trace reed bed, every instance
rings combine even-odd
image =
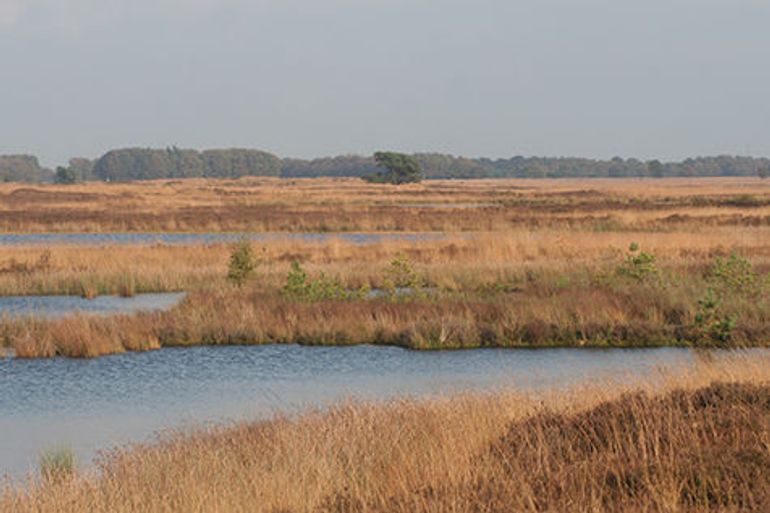
[[[26,485],[7,485],[0,495],[0,510],[10,513],[79,511],[120,513],[191,512],[342,513],[397,512],[764,512],[770,505],[770,365],[766,358],[754,355],[719,363],[702,360],[694,369],[677,371],[647,384],[626,385],[598,383],[528,394],[509,391],[417,401],[399,400],[386,404],[348,404],[295,416],[188,432],[165,432],[155,443],[118,448],[104,453],[96,468],[55,480],[30,478]]]
[[[7,293],[131,294],[148,291],[188,290],[186,301],[169,312],[100,318],[83,315],[61,320],[0,319],[0,346],[10,347],[18,357],[85,357],[179,345],[292,343],[337,345],[352,344],[390,344],[416,349],[451,349],[484,347],[605,346],[767,346],[770,342],[770,248],[751,231],[734,230],[715,234],[634,234],[641,249],[631,253],[626,234],[553,233],[541,237],[528,232],[503,235],[488,234],[417,243],[390,241],[361,246],[336,240],[328,243],[279,241],[255,250],[259,260],[256,273],[243,287],[227,281],[228,244],[197,247],[174,246],[30,247],[0,250],[0,257],[14,255],[0,278],[0,291]],[[339,289],[336,293],[292,298],[286,291],[291,262],[301,262],[310,280],[322,276]],[[422,291],[418,296],[388,297],[357,292],[386,289],[393,262],[410,267]]]
[[[770,226],[764,220],[770,213],[770,183],[748,178],[696,180],[434,181],[400,187],[367,184],[357,180],[194,180],[64,186],[0,185],[0,230],[4,214],[17,221],[14,230],[211,229],[282,230],[292,232],[307,230],[446,230],[441,237],[356,244],[334,237],[321,241],[274,238],[251,245],[258,260],[255,276],[238,288],[227,281],[231,244],[180,246],[159,244],[83,246],[0,246],[0,295],[74,294],[89,297],[104,294],[132,295],[144,292],[188,291],[186,302],[170,312],[108,319],[81,317],[56,321],[0,319],[0,346],[11,347],[18,356],[89,356],[174,345],[290,343],[341,344],[374,343],[426,349],[502,346],[629,346],[662,345],[770,345]],[[387,270],[396,261],[409,264],[427,293],[414,298],[381,298],[346,292],[388,288]],[[298,262],[310,278],[339,291],[322,297],[290,298],[284,293],[291,265]],[[715,264],[736,255],[735,267],[715,282]],[[122,225],[120,215],[134,223],[143,215],[149,225]]]
[[[260,260],[260,278],[263,284],[279,286],[290,262],[299,261],[311,271],[340,276],[355,287],[366,283],[378,287],[383,267],[395,258],[403,256],[418,265],[432,283],[447,288],[465,288],[505,281],[538,269],[571,274],[576,268],[597,269],[603,266],[614,266],[625,257],[630,243],[635,242],[658,258],[660,265],[672,268],[698,269],[707,266],[718,256],[727,256],[734,252],[749,258],[761,270],[770,268],[770,228],[718,228],[698,233],[612,232],[592,233],[563,230],[542,231],[520,230],[498,233],[483,232],[448,234],[443,239],[422,241],[388,240],[365,244],[356,244],[335,238],[322,242],[278,239],[252,244]],[[82,246],[61,244],[50,247],[37,245],[17,246],[0,246],[0,295],[80,294],[87,288],[99,294],[118,294],[129,285],[136,293],[188,290],[223,281],[232,244],[180,246],[159,244]]]
[[[256,279],[242,288],[221,280],[191,291],[183,303],[170,311],[104,318],[82,315],[58,320],[8,319],[0,322],[0,344],[11,348],[17,357],[86,357],[171,346],[288,343],[323,345],[377,344],[395,345],[415,349],[453,349],[487,347],[632,347],[673,345],[703,347],[769,346],[770,342],[770,278],[754,273],[738,290],[714,280],[705,266],[692,269],[666,268],[641,279],[621,275],[618,267],[574,269],[570,271],[535,268],[513,270],[503,267],[490,283],[477,281],[478,267],[465,278],[458,275],[451,281],[452,287],[430,287],[420,296],[362,296],[351,286],[353,297],[291,297],[276,276]],[[729,287],[721,292],[712,292],[720,287]]]

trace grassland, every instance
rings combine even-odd
[[[595,230],[694,231],[719,226],[770,226],[770,181],[751,178],[707,178],[647,180],[517,180],[433,181],[401,186],[367,184],[355,179],[295,179],[188,180],[121,183],[90,183],[70,186],[0,184],[0,232],[149,231],[197,232],[212,231],[288,232],[403,231],[498,231],[519,228],[540,229],[544,227]]]
[[[155,443],[107,451],[94,469],[31,480],[22,487],[8,485],[0,493],[0,511],[11,513],[86,511],[95,513],[218,512],[246,513],[459,512],[764,512],[770,505],[770,363],[765,358],[753,356],[716,364],[705,359],[694,369],[643,385],[597,384],[526,394],[509,391],[417,402],[402,400],[387,404],[350,404],[302,415],[191,432],[168,433]]]
[[[767,346],[770,339],[770,184],[744,179],[677,180],[441,182],[397,188],[347,180],[175,182],[40,187],[37,193],[6,184],[8,198],[22,191],[34,200],[15,212],[41,216],[32,231],[117,229],[112,214],[172,216],[176,228],[282,230],[329,229],[450,229],[441,238],[418,241],[387,240],[361,246],[334,237],[325,241],[278,239],[253,244],[259,263],[255,275],[241,288],[226,280],[230,244],[175,246],[156,244],[132,246],[0,246],[0,295],[34,294],[127,295],[144,292],[189,291],[186,301],[170,312],[104,319],[83,316],[55,321],[6,319],[0,323],[0,343],[23,357],[65,356],[82,357],[179,345],[289,343],[318,344],[391,344],[420,349],[491,347],[691,345],[695,346]],[[244,220],[281,219],[279,224],[244,224],[224,212],[232,203],[252,205]],[[291,263],[299,262],[306,273],[304,292],[286,291]],[[188,206],[218,213],[185,218],[200,224],[181,225],[178,218]],[[78,214],[63,224],[45,221],[63,207]],[[407,289],[415,294],[386,294],[390,288]],[[159,229],[166,225],[138,224],[129,228]],[[91,194],[69,205],[63,198]],[[356,222],[338,224],[340,212]],[[89,224],[67,225],[73,218]],[[291,213],[303,213],[301,223]]]

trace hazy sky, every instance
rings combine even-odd
[[[770,0],[0,0],[0,153],[33,152],[50,166],[74,156],[96,157],[109,148],[130,146],[257,147],[285,156],[307,157],[385,149],[448,152],[470,156],[559,155],[680,159],[687,156],[724,153],[770,155]]]

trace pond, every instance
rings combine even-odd
[[[59,318],[78,313],[103,316],[119,314],[130,314],[142,311],[155,311],[168,310],[177,304],[185,297],[185,293],[151,293],[137,295],[130,297],[108,296],[99,296],[92,299],[88,299],[78,296],[10,296],[0,297],[0,318],[15,318],[31,316],[43,319]]]
[[[159,429],[199,427],[214,423],[265,418],[277,412],[290,413],[347,399],[378,400],[400,396],[423,397],[462,391],[485,390],[513,386],[523,389],[560,386],[587,380],[652,380],[663,366],[692,367],[698,357],[693,351],[679,348],[643,349],[606,349],[474,350],[451,352],[415,352],[393,347],[319,347],[267,345],[261,346],[197,347],[110,356],[91,360],[51,359],[32,360],[0,359],[0,474],[18,479],[34,468],[39,454],[44,449],[63,444],[74,448],[82,467],[101,449],[133,441],[148,441]],[[727,353],[714,353],[713,359]]]
[[[257,242],[264,242],[278,240],[294,240],[310,242],[321,242],[336,239],[356,244],[368,244],[384,241],[400,240],[410,242],[440,240],[445,237],[444,234],[432,232],[418,233],[360,233],[354,232],[320,233],[172,233],[44,233],[22,234],[0,234],[0,246],[27,245],[54,245],[59,244],[82,245],[131,245],[152,244],[185,245],[232,243],[245,238]]]

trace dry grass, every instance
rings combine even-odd
[[[384,266],[399,255],[404,255],[419,266],[433,284],[443,287],[459,289],[504,281],[533,269],[545,269],[555,273],[567,273],[579,268],[597,268],[603,265],[614,265],[624,257],[631,241],[637,242],[644,250],[655,254],[663,265],[672,268],[698,268],[708,265],[714,258],[736,252],[750,259],[761,269],[770,269],[770,228],[732,227],[696,233],[614,232],[595,233],[564,230],[518,230],[501,233],[448,234],[445,240],[416,242],[392,240],[360,245],[333,238],[325,242],[279,239],[253,245],[264,264],[260,267],[261,279],[268,284],[279,285],[285,275],[288,263],[295,260],[301,262],[312,272],[324,272],[342,277],[354,287],[366,283],[377,287]],[[30,246],[0,246],[0,295],[81,294],[84,289],[93,289],[99,294],[117,294],[129,282],[137,293],[188,290],[223,281],[231,248],[227,243],[195,246],[148,245],[100,246],[57,245],[52,247]]]
[[[159,181],[115,184],[92,183],[69,186],[0,184],[0,232],[95,231],[253,231],[257,232],[346,231],[500,231],[516,228],[573,228],[596,231],[641,230],[692,231],[718,226],[770,226],[770,183],[752,178],[717,178],[648,180],[627,179],[607,180],[504,180],[432,181],[398,187],[365,183],[355,179],[305,179],[289,180],[269,179]]]
[[[234,181],[197,180],[34,187],[0,184],[0,230],[4,215],[15,220],[12,230],[222,230],[449,230],[444,239],[415,242],[391,240],[361,246],[333,238],[327,241],[273,240],[254,246],[262,261],[257,278],[242,290],[230,286],[225,279],[231,246],[224,244],[189,246],[0,246],[0,294],[125,294],[185,290],[191,292],[189,301],[171,313],[112,319],[77,318],[53,322],[0,322],[0,343],[25,356],[90,356],[166,345],[289,342],[326,344],[385,343],[418,348],[449,348],[486,346],[715,344],[712,336],[696,325],[701,301],[710,287],[706,275],[715,258],[735,253],[750,260],[761,277],[770,272],[770,184],[749,178],[688,180],[438,181],[400,187],[367,184],[356,180],[303,180],[249,179]],[[384,287],[384,269],[398,256],[410,261],[436,293],[426,300],[403,304],[384,301],[320,301],[308,304],[283,298],[281,292],[291,261],[300,261],[311,276],[327,273],[349,289]],[[736,320],[728,343],[766,346],[770,341],[770,280],[764,294],[725,300],[711,324]],[[662,278],[654,284],[620,280],[616,272],[632,241],[654,255]]]
[[[387,405],[347,405],[299,416],[188,433],[169,433],[155,444],[118,449],[105,455],[97,469],[63,481],[31,481],[23,488],[8,488],[0,496],[0,511],[11,513],[88,511],[93,513],[220,512],[327,512],[331,513],[374,512],[764,512],[770,504],[770,361],[756,355],[718,364],[704,362],[692,372],[681,372],[643,388],[599,385],[536,394],[500,393],[417,402],[397,401]]]
[[[233,287],[225,280],[230,245],[195,246],[22,247],[1,249],[0,294],[112,293],[187,290],[191,293],[184,304],[168,313],[106,319],[82,317],[50,321],[0,321],[0,345],[12,347],[18,356],[37,357],[60,355],[83,357],[171,345],[291,343],[318,344],[393,344],[414,348],[459,348],[493,346],[580,346],[709,345],[718,344],[766,346],[770,341],[770,246],[756,235],[763,230],[746,228],[695,234],[646,233],[524,232],[451,237],[446,240],[416,243],[391,241],[362,246],[335,240],[327,243],[284,240],[265,245],[257,277],[244,288]],[[312,277],[324,271],[349,289],[384,287],[388,264],[400,255],[410,261],[434,292],[421,301],[402,302],[366,299],[304,302],[282,296],[290,261],[301,260]],[[751,260],[763,291],[749,297],[736,292],[720,303],[721,319],[731,316],[738,320],[728,340],[717,341],[696,324],[702,299],[711,285],[707,274],[716,257],[726,257],[734,251]],[[620,277],[616,271],[625,260],[632,239],[657,257],[660,278],[641,282]]]
[[[126,351],[154,349],[163,346],[288,343],[316,345],[384,344],[419,349],[448,349],[486,347],[536,347],[567,346],[632,347],[674,345],[699,346],[767,346],[770,342],[770,294],[749,297],[738,293],[723,298],[714,321],[730,318],[737,320],[725,337],[697,321],[702,309],[699,302],[709,286],[700,276],[685,275],[676,282],[644,284],[606,275],[610,282],[601,284],[591,274],[567,274],[568,283],[562,284],[563,275],[543,273],[496,290],[485,287],[475,291],[438,291],[421,300],[358,299],[305,301],[283,296],[279,288],[263,290],[262,286],[240,288],[224,284],[191,292],[187,299],[172,311],[106,318],[82,316],[49,321],[10,320],[0,323],[0,344],[12,348],[18,357],[47,357],[51,356],[90,357]]]

